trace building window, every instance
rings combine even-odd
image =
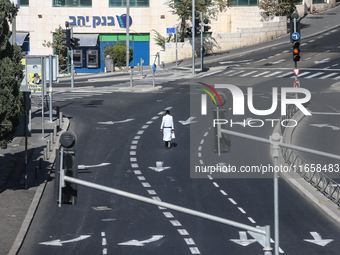
[[[20,6],[29,6],[29,0],[20,0]]]
[[[130,0],[130,7],[149,7],[149,0]],[[126,0],[109,0],[109,6],[112,7],[126,7]]]
[[[313,4],[323,3],[327,3],[327,0],[313,0]]]
[[[257,6],[258,4],[258,0],[235,0],[234,4],[232,5],[239,6]]]
[[[56,7],[92,7],[92,0],[53,0],[53,6]]]

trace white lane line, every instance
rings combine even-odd
[[[134,163],[130,165],[132,166],[130,167],[134,168],[138,168],[139,167],[138,164]]]
[[[163,110],[170,110],[174,107],[168,107]]]
[[[107,245],[107,241],[106,238],[102,238],[102,245],[105,246]]]
[[[306,75],[310,73],[311,72],[302,72],[304,73],[299,73],[298,78],[299,78]],[[297,76],[294,75],[289,78],[294,78]]]
[[[253,223],[256,223],[255,220],[254,220],[250,217],[248,217],[248,220]]]
[[[202,154],[200,153],[198,153],[198,157],[202,157]]]
[[[229,71],[228,71],[222,74],[221,74],[217,76],[222,76],[230,73],[235,72],[235,70],[231,70]]]
[[[151,185],[147,182],[142,182],[143,187],[151,187]]]
[[[221,70],[217,71],[210,73],[200,76],[200,78],[201,78],[213,75],[214,74],[222,72],[224,70]]]
[[[149,127],[149,125],[146,125],[142,126],[142,129],[145,129]]]
[[[233,73],[227,76],[233,76],[244,72],[246,71],[238,71],[240,72]]]
[[[224,190],[220,190],[221,193],[226,196],[227,194]]]
[[[136,140],[139,140],[141,136],[136,136],[132,139]]]
[[[133,162],[137,162],[137,158],[130,158],[130,161]]]
[[[325,72],[318,72],[314,74],[306,77],[304,78],[308,79],[318,76],[324,73]]]
[[[181,235],[188,235],[190,234],[186,231],[188,230],[182,229],[178,229],[178,231],[180,234]]]
[[[170,220],[170,223],[174,226],[182,226],[180,222],[177,220]]]
[[[147,179],[143,176],[138,176],[137,178],[141,181],[145,181]]]
[[[137,176],[138,175],[142,174],[140,170],[134,170],[134,172]]]
[[[146,191],[150,194],[148,195],[155,195],[158,194],[154,191],[156,190],[148,190]]]
[[[282,73],[282,71],[276,71],[278,72],[274,72],[263,77],[270,77],[275,75],[278,74]]]
[[[165,111],[162,111],[157,114],[159,115],[164,115],[165,113]]]
[[[187,245],[195,245],[195,243],[193,239],[191,238],[184,238],[185,241]]]
[[[254,71],[241,75],[240,76],[240,77],[244,77],[252,74],[257,72],[258,71]]]
[[[292,73],[292,72],[288,72],[288,73],[283,74],[277,77],[280,78],[293,74]]]
[[[152,124],[153,122],[154,121],[149,121],[145,123],[149,125]]]
[[[340,73],[332,73],[330,74],[329,74],[325,76],[318,78],[321,79],[325,79],[333,76],[338,74]]]
[[[203,160],[199,160],[200,164],[203,165],[204,164]]]
[[[311,41],[307,41],[310,43],[316,41],[314,40],[309,40]]]
[[[154,200],[157,201],[161,201],[160,197],[156,196],[152,196],[154,197],[150,197]]]
[[[104,248],[102,252],[103,252],[103,255],[106,255],[107,253],[107,248]]]
[[[137,146],[133,145],[131,146],[130,147],[131,150],[136,150],[137,148]]]
[[[205,138],[208,134],[208,133],[207,131],[204,135]]]
[[[291,51],[288,50],[286,50],[281,53],[289,53]]]
[[[243,208],[239,207],[237,208],[244,214],[246,214],[245,210]]]
[[[318,39],[323,38],[323,36],[319,36],[319,37],[316,38]]]
[[[306,43],[304,43],[299,46],[304,46],[308,44]]]
[[[159,116],[154,116],[154,117],[150,119],[155,120],[159,118]]]
[[[219,185],[215,182],[213,182],[213,183],[215,187],[219,187]]]
[[[190,247],[190,250],[192,254],[201,254],[197,247]]]
[[[167,218],[174,218],[174,217],[171,212],[163,212],[164,216]]]
[[[210,180],[212,180],[214,179],[210,176],[212,175],[207,175]]]
[[[130,155],[136,155],[136,151],[130,151]]]
[[[340,76],[336,77],[332,78],[335,80],[340,79]]]
[[[140,130],[142,131],[138,131],[137,134],[140,135],[144,133],[144,130]]]
[[[252,76],[253,77],[257,77],[261,76],[270,72],[271,71],[266,71],[264,72],[263,72],[259,74]]]
[[[138,144],[138,140],[134,140],[133,139],[132,144]]]
[[[265,60],[267,59],[262,59],[260,60],[259,60],[253,63],[257,63]]]
[[[101,235],[102,237],[105,236],[105,232],[101,232]]]
[[[198,151],[201,151],[202,150],[202,146],[199,146],[198,149]]]
[[[235,205],[237,204],[232,198],[228,198],[230,201],[231,202]]]
[[[204,142],[204,139],[202,139],[200,143],[201,144],[205,143]]]

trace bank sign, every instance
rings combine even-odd
[[[80,26],[91,27],[91,23],[93,28],[95,28],[98,26],[115,26],[115,20],[114,16],[92,16],[90,20],[90,16],[69,16],[69,19],[72,20],[70,23],[71,26]],[[120,16],[116,14],[117,23],[119,24],[120,28],[126,28],[127,22],[127,16],[128,15],[124,14]],[[132,18],[133,17],[129,16],[129,28],[132,24]]]

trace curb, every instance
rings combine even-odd
[[[19,250],[21,247],[34,216],[41,198],[45,188],[47,184],[47,180],[44,181],[44,182],[40,184],[36,191],[31,204],[17,236],[8,254],[9,255],[16,255]],[[60,143],[59,139],[62,133],[66,131],[69,127],[70,123],[68,118],[64,117],[64,124],[62,130],[59,132],[58,139],[55,144],[54,148],[59,147],[60,147]],[[48,166],[51,170],[53,163],[54,165],[55,157],[55,150],[53,149],[49,159],[47,162],[49,162],[49,166]]]
[[[287,183],[304,197],[308,198],[312,204],[326,213],[332,221],[340,227],[340,217],[339,209],[333,202],[326,198],[323,194],[318,191],[303,178],[296,173],[290,173],[280,172],[279,174]],[[292,135],[295,128],[290,128],[286,130],[282,136],[282,140],[284,143],[291,144]],[[291,118],[298,122],[304,118],[304,115],[299,111]],[[288,166],[283,157],[280,149],[279,152],[278,165],[284,165]],[[280,123],[277,123],[272,133],[280,133]]]

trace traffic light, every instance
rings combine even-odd
[[[201,33],[201,27],[199,26],[200,27],[196,27],[194,28],[195,32],[195,36],[199,36]]]
[[[81,44],[79,44],[80,39],[78,38],[73,37],[73,38],[70,39],[70,48],[72,48],[72,49],[77,47]]]
[[[70,29],[64,29],[66,30],[62,30],[63,36],[62,34],[62,39],[66,41],[61,42],[63,43],[61,44],[64,45],[68,48],[70,48]]]
[[[192,27],[190,27],[185,30],[187,30],[186,34],[188,37],[192,37]]]
[[[200,12],[196,11],[195,14],[195,36],[199,36],[201,33],[201,27],[202,29],[201,25]]]
[[[209,19],[207,18],[206,17],[203,21],[204,25],[205,23],[203,30],[203,32],[208,32],[211,28],[211,27],[206,25],[209,23]]]
[[[77,178],[78,173],[78,169],[76,147],[76,135],[70,131],[66,131],[60,136],[61,149],[57,151],[56,163],[55,172],[55,193],[59,204],[76,204],[77,194],[77,184],[66,182],[62,179],[65,175],[70,177]]]
[[[300,61],[300,51],[299,46],[300,48],[300,43],[298,41],[294,41],[296,42],[293,42],[293,59],[295,62]]]

